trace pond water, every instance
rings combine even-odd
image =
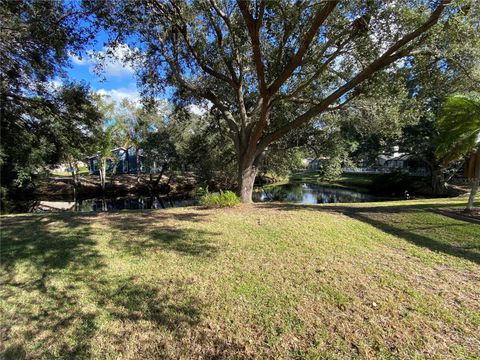
[[[153,196],[148,196],[130,195],[132,196],[114,197],[101,197],[76,200],[37,200],[18,202],[15,207],[11,212],[46,212],[69,211],[89,212],[90,211],[115,211],[133,209],[159,209],[175,207],[189,206],[197,204],[197,200],[191,196],[174,197],[164,196],[159,197]],[[255,188],[253,195],[254,202],[263,202],[276,201],[303,204],[344,203],[355,202],[378,201],[387,199],[356,191],[351,189],[323,186],[317,184],[299,183],[290,183],[288,184],[277,185]]]
[[[113,211],[135,209],[139,210],[144,209],[162,209],[166,208],[187,206],[196,204],[194,198],[179,198],[163,196],[162,197],[133,195],[122,197],[104,197],[84,199],[80,199],[76,201],[70,200],[43,200],[25,201],[18,204],[17,209],[11,212],[47,212],[70,211],[84,212]]]
[[[281,185],[271,186],[256,189],[253,195],[253,200],[257,202],[276,201],[287,202],[301,204],[314,204],[337,203],[376,201],[385,200],[373,195],[360,192],[350,189],[324,186],[316,184],[300,183],[289,183]]]

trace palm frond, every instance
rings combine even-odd
[[[436,156],[445,163],[455,160],[467,154],[480,146],[480,98],[479,94],[469,94],[467,95],[455,95],[448,98],[442,110],[441,115],[437,120],[436,124],[439,135],[436,151]]]

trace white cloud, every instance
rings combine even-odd
[[[213,105],[214,104],[209,101],[207,101],[207,102],[202,105],[204,106],[200,106],[195,104],[188,105],[187,108],[191,113],[196,115],[201,116],[205,114],[210,110]]]
[[[104,89],[100,89],[96,91],[98,95],[106,96],[110,100],[119,103],[124,99],[135,102],[140,106],[140,95],[136,89],[132,88],[119,88],[113,89],[108,90]]]
[[[88,52],[90,68],[90,73],[100,73],[107,78],[110,77],[120,77],[131,76],[134,72],[134,68],[130,61],[135,55],[135,50],[132,50],[127,44],[122,44],[115,47],[116,48],[105,47],[100,51],[92,51]]]

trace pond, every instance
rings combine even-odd
[[[276,201],[303,204],[347,203],[356,202],[379,201],[386,199],[369,194],[360,192],[352,189],[324,186],[316,184],[302,183],[289,183],[287,184],[277,185],[258,188],[254,191],[253,198],[254,202]]]
[[[63,200],[40,199],[15,203],[16,207],[9,212],[46,212],[69,211],[87,212],[94,211],[114,211],[134,209],[160,209],[195,205],[199,202],[192,195],[188,195],[172,197],[168,196],[144,196],[134,195],[118,197],[100,197],[75,200],[71,199]],[[289,183],[255,188],[253,195],[254,202],[263,202],[276,201],[303,204],[345,203],[388,200],[384,197],[378,197],[374,195],[357,191],[352,189],[325,186],[308,183]]]
[[[135,209],[139,210],[146,209],[160,209],[193,205],[197,202],[191,197],[145,196],[131,195],[132,196],[114,197],[102,197],[73,200],[74,199],[64,200],[37,200],[17,202],[15,208],[10,212],[47,212],[70,211],[83,212],[114,211]]]
[[[131,195],[85,198],[74,201],[73,198],[68,199],[56,200],[49,198],[43,198],[26,201],[12,201],[13,206],[9,207],[7,212],[14,213],[37,212],[76,211],[82,212],[99,211],[114,211],[134,209],[161,209],[165,208],[189,206],[199,204],[193,193],[186,193],[182,195],[168,196]],[[253,190],[253,202],[267,202],[274,201],[304,204],[345,203],[358,202],[367,202],[391,200],[395,198],[382,197],[349,188],[319,185],[315,183],[300,182],[258,187]]]

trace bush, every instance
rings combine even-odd
[[[240,200],[234,192],[230,191],[225,191],[227,192],[220,191],[220,193],[210,193],[207,191],[200,199],[200,205],[210,207],[230,207],[238,205],[240,202]]]

